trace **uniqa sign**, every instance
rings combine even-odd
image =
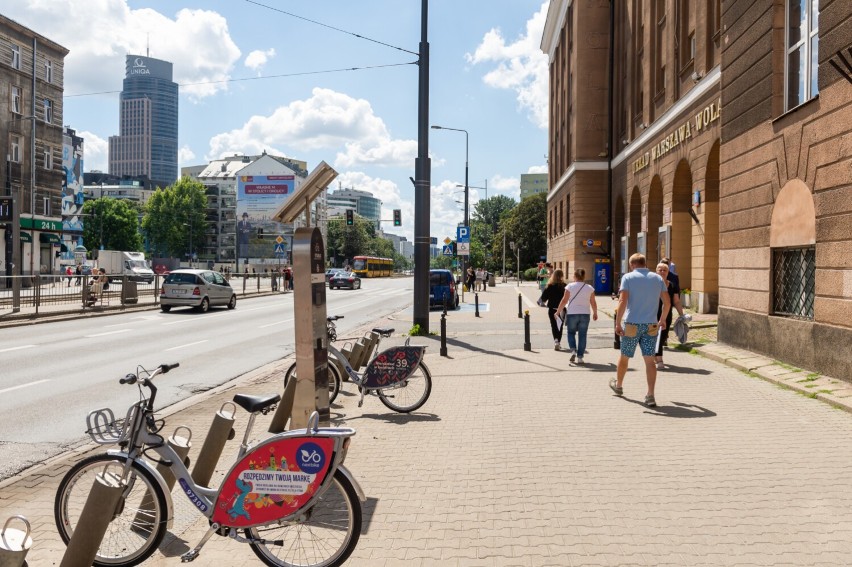
[[[651,152],[646,152],[633,162],[633,173],[639,172],[649,166],[651,162],[663,157],[679,145],[707,128],[721,117],[721,98],[718,101],[710,104],[700,111],[692,118],[673,130],[664,138],[651,148]]]
[[[143,58],[138,57],[134,60],[134,64],[128,73],[131,75],[150,75],[150,71],[147,67]]]

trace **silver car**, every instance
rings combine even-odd
[[[178,269],[170,272],[165,278],[160,290],[160,302],[162,312],[168,312],[174,306],[186,306],[193,307],[202,312],[208,311],[211,306],[224,305],[229,309],[234,309],[236,305],[236,295],[231,286],[221,273],[210,270],[184,269]]]

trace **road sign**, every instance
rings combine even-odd
[[[586,246],[588,247],[592,247],[594,245],[594,241],[592,239],[588,239],[586,242]]]
[[[459,256],[470,256],[470,242],[457,242],[457,252]]]
[[[285,254],[286,250],[286,246],[282,243],[276,243],[274,247],[274,253],[277,254]]]
[[[446,237],[443,242],[445,243],[443,244],[449,244],[453,241],[448,237]]]
[[[276,239],[276,243],[280,244],[284,242],[284,241],[283,237],[279,235]]]
[[[458,226],[457,229],[457,243],[470,243],[470,228],[466,226]]]
[[[451,244],[448,244],[443,247],[443,255],[446,256],[453,256],[453,248]]]

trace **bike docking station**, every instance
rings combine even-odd
[[[0,567],[22,567],[26,565],[26,556],[33,543],[33,541],[30,535],[31,527],[27,519],[23,516],[19,515],[8,517],[0,533]],[[15,519],[20,521],[25,525],[26,531],[9,528],[9,523]]]

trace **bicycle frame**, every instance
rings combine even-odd
[[[425,351],[426,346],[409,346],[407,341],[404,347],[392,347],[379,353],[370,361],[362,375],[355,372],[348,360],[342,353],[331,344],[326,345],[329,354],[337,357],[342,364],[345,371],[362,392],[368,392],[404,386],[406,379],[413,374],[421,362]],[[379,360],[384,355],[393,355],[394,360],[388,363]],[[377,372],[383,376],[376,376]]]

